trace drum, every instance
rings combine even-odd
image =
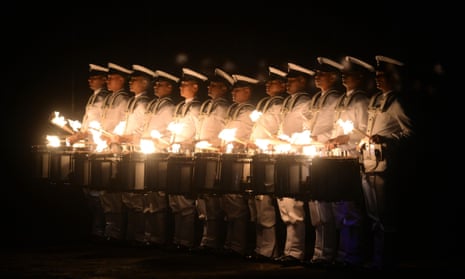
[[[277,180],[276,187],[276,195],[282,197],[288,197],[305,196],[308,190],[310,175],[310,171],[312,162],[311,157],[305,155],[289,154],[281,154],[276,156],[276,176]]]
[[[72,171],[72,158],[73,152],[68,149],[69,148],[60,147],[34,146],[33,150],[35,153],[35,159],[36,165],[35,170],[35,176],[40,179],[45,180],[51,183],[69,183],[69,176]]]
[[[361,179],[359,159],[354,157],[317,157],[312,160],[311,176],[309,191],[309,198],[313,200],[328,201],[354,201],[359,200],[362,196]]]
[[[243,193],[250,188],[251,178],[251,167],[252,157],[246,154],[240,154],[226,153],[221,155],[221,161],[220,178],[219,185],[221,192],[226,193]]]
[[[188,156],[183,154],[172,154],[168,157],[167,168],[167,188],[166,192],[170,194],[181,194],[185,195],[194,193],[193,184],[193,171],[194,161],[192,156]]]
[[[220,192],[219,181],[220,166],[220,162],[221,158],[219,153],[194,153],[194,162],[193,181],[196,192],[203,193],[216,193]]]
[[[97,189],[115,190],[120,188],[122,184],[117,181],[118,164],[121,160],[121,155],[114,153],[93,153],[89,155],[90,163],[90,178],[89,187]]]
[[[252,157],[252,167],[251,186],[253,193],[258,194],[272,194],[275,192],[275,188],[277,179],[276,164],[276,160],[275,156],[267,154],[257,154]]]
[[[166,191],[167,187],[167,178],[168,170],[167,172],[169,153],[153,153],[146,155],[145,164],[145,189],[149,190],[160,191]]]
[[[118,165],[117,180],[120,184],[122,190],[166,190],[166,184],[167,160],[168,155],[163,153],[147,154],[136,152],[132,152],[121,155],[121,161]]]
[[[70,178],[71,183],[77,186],[89,186],[90,176],[90,163],[89,152],[76,152],[73,154],[72,161],[73,169],[72,174]]]

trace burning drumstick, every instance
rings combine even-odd
[[[111,137],[112,136],[114,136],[114,134],[102,129],[103,128],[94,127],[92,126],[88,126],[90,127],[88,128],[101,133]]]
[[[251,120],[257,125],[259,125],[270,138],[274,137],[273,136],[265,126],[259,122],[257,122],[260,117],[262,116],[262,112],[258,111],[259,110],[254,110],[250,115]]]
[[[369,136],[365,133],[357,128],[354,127],[353,122],[349,120],[343,121],[342,119],[338,119],[337,122],[342,128],[344,132],[344,134],[347,134],[354,130],[364,136],[369,138]]]
[[[161,133],[157,130],[152,130],[151,133],[151,137],[158,140],[160,142],[167,145],[170,145],[170,142],[166,141],[167,140],[162,139],[162,137]]]
[[[246,144],[248,143],[235,137],[235,135],[237,128],[233,128],[229,129],[224,129],[219,133],[218,137],[226,142],[229,142],[234,141],[244,145],[248,145]]]
[[[51,122],[61,128],[67,132],[71,134],[74,134],[74,132],[70,127],[66,126],[67,122],[64,117],[65,116],[60,116],[60,113],[56,111],[51,115],[55,115],[55,117],[51,118]]]

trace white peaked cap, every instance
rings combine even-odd
[[[132,71],[119,65],[110,62],[109,64],[108,62],[109,73],[116,72],[123,73],[121,74],[126,74],[128,75],[132,73]]]
[[[133,70],[136,71],[137,71],[150,76],[154,78],[157,77],[157,73],[143,66],[137,64],[133,64],[132,67]]]
[[[160,70],[156,70],[157,77],[160,77],[171,80],[176,83],[178,83],[180,79],[180,78],[177,77],[164,71]]]
[[[219,76],[226,80],[230,85],[233,85],[234,83],[234,78],[223,70],[219,68],[215,68],[215,75]]]
[[[283,78],[286,77],[287,73],[281,70],[271,66],[268,67],[269,71],[270,74],[274,74],[278,76],[283,77]]]
[[[204,75],[189,68],[182,68],[183,76],[183,78],[186,78],[190,77],[201,81],[205,81],[209,78],[208,77]]]
[[[296,72],[300,72],[308,75],[313,76],[315,75],[315,72],[311,70],[296,64],[292,63],[288,63],[288,73],[292,72],[292,71]]]

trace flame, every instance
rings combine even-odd
[[[96,151],[99,152],[100,152],[106,149],[108,146],[106,142],[107,141],[102,140],[101,137],[102,133],[101,124],[97,121],[91,121],[89,124],[89,130],[92,134],[92,136],[93,140],[96,145]]]
[[[60,112],[56,111],[54,112],[55,116],[55,117],[51,119],[51,121],[52,123],[61,127],[63,127],[65,126],[67,122],[64,117],[65,116],[60,116]]]
[[[206,149],[212,146],[212,144],[207,141],[200,141],[196,143],[195,147],[199,149]]]
[[[230,129],[224,129],[219,133],[218,137],[223,140],[227,142],[230,142],[235,140],[235,136],[237,129],[238,128],[232,128]]]
[[[346,135],[352,132],[354,128],[353,122],[349,120],[343,121],[342,119],[338,119],[337,122],[338,126],[339,124],[342,129],[343,129],[343,133]]]
[[[254,122],[255,122],[262,116],[262,112],[258,111],[259,110],[254,110],[250,115],[251,120]]]
[[[122,121],[114,128],[113,133],[117,135],[123,135],[126,125],[126,121]]]
[[[269,148],[270,144],[270,140],[266,139],[257,139],[256,138],[255,143],[259,149],[263,151],[267,151]]]
[[[70,126],[73,130],[74,131],[79,131],[82,125],[80,121],[68,119],[68,122]]]
[[[171,124],[170,122],[167,128],[168,130],[175,134],[179,134],[182,130],[184,126],[184,123],[171,122]]]
[[[274,147],[276,153],[289,153],[292,149],[292,148],[291,144],[287,144],[283,143],[284,144],[276,144]]]
[[[234,146],[232,143],[228,143],[226,147],[226,153],[232,153]]]
[[[162,135],[161,134],[158,130],[152,130],[150,134],[152,138],[159,139],[160,139]]]
[[[146,154],[153,153],[156,151],[155,145],[153,141],[148,139],[141,139],[140,142],[140,146],[141,152]]]
[[[318,153],[318,151],[315,145],[307,145],[302,148],[302,152],[305,156],[306,155],[313,157],[317,155]]]
[[[305,130],[299,133],[294,133],[292,134],[290,142],[293,144],[301,145],[310,144],[311,142],[311,134],[310,130]]]
[[[46,138],[48,141],[47,146],[55,147],[59,147],[61,145],[61,141],[59,137],[57,136],[47,135]]]

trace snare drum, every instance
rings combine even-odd
[[[310,157],[305,155],[287,154],[281,154],[276,156],[276,173],[277,177],[276,192],[279,197],[290,197],[303,196],[307,193],[309,184],[312,161]]]
[[[221,155],[221,163],[220,178],[219,187],[223,193],[244,193],[248,189],[250,189],[251,175],[251,165],[252,159],[249,155],[245,154],[234,154],[226,153]]]
[[[166,190],[167,162],[168,155],[164,153],[147,154],[136,152],[132,152],[121,155],[121,161],[118,165],[117,179],[123,190]]]
[[[75,152],[73,155],[72,159],[73,165],[73,171],[71,180],[72,184],[79,186],[89,186],[90,176],[90,163],[89,152]]]
[[[120,188],[120,183],[115,179],[117,178],[118,164],[121,160],[121,155],[114,153],[93,153],[89,155],[90,163],[90,178],[89,187],[99,189],[116,189]]]
[[[72,158],[73,152],[68,149],[69,148],[57,147],[37,146],[32,149],[36,154],[35,163],[36,161],[36,176],[37,178],[46,180],[51,183],[65,183],[69,182],[69,176],[72,171]]]
[[[165,191],[167,188],[168,160],[169,154],[167,153],[153,153],[146,155],[145,166],[145,189],[156,191]]]
[[[186,195],[194,193],[193,184],[193,171],[194,161],[192,156],[188,156],[183,154],[171,154],[168,158],[167,167],[167,171],[168,175],[167,180],[167,193],[172,194]]]
[[[359,162],[358,158],[350,157],[317,157],[312,160],[311,176],[309,194],[310,199],[324,201],[350,201],[359,200],[362,194],[360,168]]]
[[[194,164],[193,181],[196,192],[205,193],[219,192],[219,184],[220,160],[221,158],[219,153],[194,153]]]
[[[146,158],[145,154],[136,152],[132,152],[121,155],[121,160],[118,165],[117,179],[121,186],[122,190],[143,190],[145,187],[145,166]]]
[[[272,194],[275,192],[275,188],[277,179],[276,166],[276,159],[273,155],[265,154],[257,154],[252,157],[252,172],[251,183],[252,191],[256,194]]]

